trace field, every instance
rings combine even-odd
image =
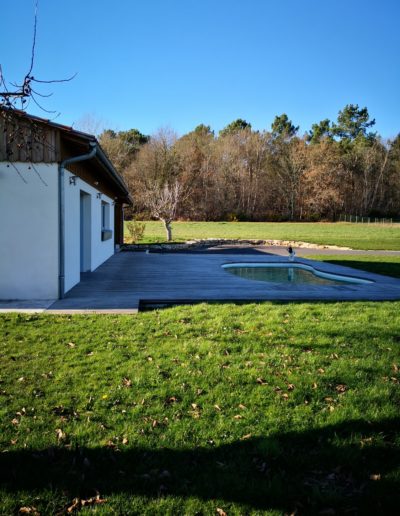
[[[346,266],[367,271],[378,274],[381,274],[397,278],[400,278],[400,256],[389,256],[369,255],[365,256],[359,255],[311,255],[307,257],[314,260],[325,261],[337,265]]]
[[[386,225],[338,223],[272,223],[230,222],[173,222],[173,238],[176,242],[193,239],[218,238],[245,239],[270,239],[303,241],[307,242],[348,247],[353,249],[390,250],[400,250],[400,224]],[[165,232],[161,222],[153,221],[147,221],[143,242],[149,243],[165,241]]]
[[[79,510],[101,514],[290,514],[297,510],[299,514],[394,514],[400,500],[399,371],[400,303],[347,303],[283,304],[264,303],[243,305],[196,305],[142,313],[137,316],[58,316],[3,314],[1,318],[1,395],[0,442],[1,479],[0,514],[15,514],[23,507],[45,514],[66,514]]]
[[[200,304],[139,313],[135,316],[91,315],[61,316],[0,314],[0,514],[185,514],[189,515],[396,514],[400,503],[400,302],[355,303],[294,303]],[[373,227],[345,224],[297,224],[175,223],[175,240],[213,237],[300,240],[358,248],[399,249],[399,227]],[[318,256],[311,257],[393,276],[400,277],[400,256]],[[151,222],[146,226],[146,241],[164,241],[162,224]]]

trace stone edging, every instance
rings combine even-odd
[[[179,243],[139,244],[122,244],[120,251],[127,251],[164,250],[175,250],[198,249],[211,247],[232,245],[239,246],[273,246],[286,247],[291,246],[295,248],[323,249],[352,250],[351,248],[331,245],[324,245],[308,243],[307,242],[283,240],[264,240],[242,239],[197,239]]]

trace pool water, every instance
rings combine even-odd
[[[343,285],[344,283],[359,284],[369,284],[373,282],[358,278],[327,273],[323,273],[314,269],[310,266],[302,264],[282,264],[272,263],[268,264],[252,263],[247,264],[226,264],[222,266],[227,272],[248,280],[261,281],[273,283],[296,284],[329,285]]]

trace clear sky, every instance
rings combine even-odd
[[[349,103],[367,107],[371,116],[377,120],[375,128],[383,137],[392,137],[400,132],[400,0],[56,0],[39,0],[36,53],[34,76],[40,79],[65,78],[77,72],[75,80],[64,84],[40,85],[39,92],[54,92],[52,98],[40,99],[45,107],[62,112],[56,122],[72,125],[87,115],[100,119],[106,126],[121,130],[136,128],[148,135],[167,125],[182,135],[202,122],[217,131],[238,117],[245,119],[256,129],[269,129],[274,116],[285,112],[302,133],[310,128],[311,124],[325,118],[335,120],[339,110]],[[34,0],[3,1],[1,7],[0,60],[6,80],[20,82],[29,67],[33,27]],[[50,118],[31,103],[28,112]]]

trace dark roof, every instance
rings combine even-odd
[[[106,177],[118,190],[119,195],[124,202],[132,205],[132,200],[127,187],[121,175],[117,172],[115,168],[95,136],[91,134],[77,130],[69,126],[63,125],[47,119],[28,114],[23,111],[15,109],[0,108],[0,111],[7,111],[18,118],[31,123],[36,123],[60,132],[61,141],[65,144],[58,154],[60,158],[59,161],[63,161],[64,159],[88,152],[94,142],[98,151],[92,160],[98,164],[102,171],[104,171]]]

